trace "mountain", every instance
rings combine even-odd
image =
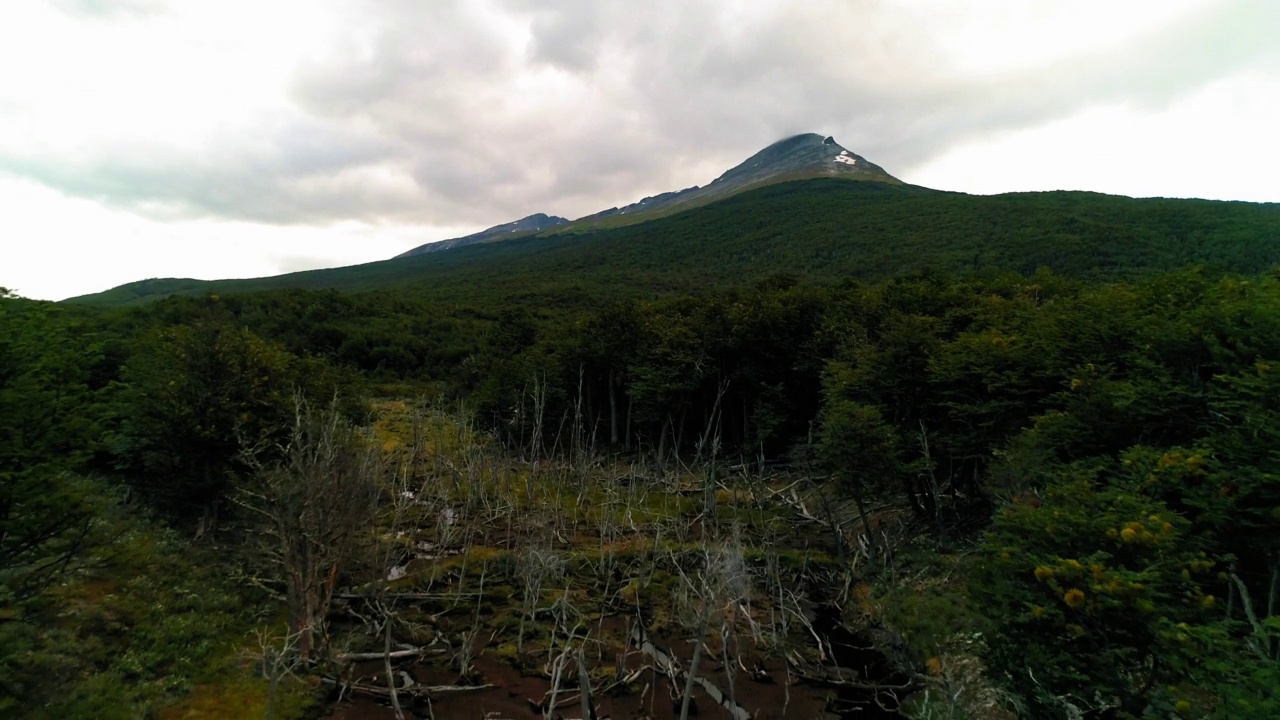
[[[990,269],[1032,272],[1042,266],[1062,274],[1094,279],[1119,278],[1195,264],[1241,273],[1255,273],[1280,264],[1280,205],[1195,200],[1139,199],[1084,192],[1015,193],[993,196],[974,196],[908,185],[827,137],[805,133],[772,144],[706,185],[659,195],[572,221],[540,214],[462,238],[422,246],[392,259],[354,266],[243,280],[149,279],[67,301],[100,306],[133,305],[176,294],[253,292],[278,289],[387,290],[443,302],[495,306],[514,301],[545,307],[587,307],[612,297],[649,297],[735,286],[783,272],[829,282],[852,277],[873,280],[924,269],[955,271]]]
[[[570,222],[565,218],[538,213],[513,222],[495,226],[471,235],[425,244],[394,257],[401,258],[441,251],[474,244],[515,238],[543,231]]]
[[[574,232],[632,224],[707,204],[747,190],[785,181],[830,177],[853,180],[897,184],[902,183],[879,166],[839,145],[832,137],[808,132],[775,142],[724,173],[706,186],[697,186],[652,196],[620,208],[616,207],[583,217],[559,228],[558,232]]]
[[[695,186],[648,197],[624,207],[615,207],[571,221],[539,213],[514,222],[496,226],[472,235],[423,245],[396,256],[400,258],[447,250],[474,244],[509,240],[553,229],[557,233],[573,233],[630,225],[701,206],[747,190],[779,182],[826,177],[896,184],[903,183],[875,164],[839,145],[833,137],[807,133],[783,139],[768,146],[727,171],[704,187]]]
[[[451,250],[346,267],[246,280],[205,281],[176,279],[147,280],[67,301],[100,306],[122,306],[149,302],[172,294],[237,293],[285,289],[389,292],[487,313],[512,303],[540,309],[593,307],[616,298],[651,298],[740,286],[784,272],[819,282],[883,279],[926,269],[945,271],[1008,270],[1030,273],[1043,266],[1063,275],[1098,280],[1119,279],[1196,264],[1237,273],[1256,273],[1280,264],[1280,204],[1170,199],[1137,199],[1083,192],[1049,192],[978,196],[924,189],[913,185],[818,178],[767,184],[706,205],[628,226],[565,234],[550,231],[503,242],[480,243]]]

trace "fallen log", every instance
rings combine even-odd
[[[351,661],[380,660],[385,658],[398,659],[431,655],[444,655],[448,650],[441,648],[413,648],[395,651],[389,653],[379,652],[345,653],[335,655],[334,659],[340,662]]]
[[[796,677],[801,680],[816,685],[828,687],[847,688],[876,692],[899,692],[920,688],[919,684],[911,680],[901,684],[895,684],[879,682],[858,680],[855,672],[841,668],[830,668],[824,667],[822,675],[803,672],[797,672]]]
[[[391,600],[413,600],[422,601],[426,600],[443,601],[455,601],[461,598],[471,598],[480,597],[481,593],[474,591],[461,591],[459,592],[439,593],[417,592],[394,592],[388,593],[384,597]],[[368,600],[370,596],[365,594],[341,592],[332,594],[335,600]]]
[[[447,685],[427,686],[414,684],[403,687],[398,687],[396,691],[401,696],[429,697],[444,694],[481,691],[494,688],[494,684],[474,685]],[[363,683],[346,683],[331,677],[321,677],[321,683],[330,687],[340,687],[351,692],[357,692],[372,696],[390,698],[391,694],[390,688],[382,686]]]
[[[633,627],[630,639],[633,644],[644,654],[653,659],[654,663],[666,673],[673,684],[677,685],[683,680],[688,680],[687,674],[678,669],[672,655],[658,647],[648,637],[643,628],[643,623],[637,620]],[[693,681],[701,687],[713,701],[726,709],[734,720],[750,720],[751,714],[744,708],[729,698],[727,694],[708,678],[695,673]],[[696,642],[703,642],[700,637]]]

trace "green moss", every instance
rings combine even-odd
[[[517,648],[514,642],[503,642],[494,647],[491,652],[496,657],[504,661],[509,661],[513,659],[517,656]]]
[[[197,685],[190,694],[169,706],[159,710],[158,720],[219,720],[223,718],[264,718],[270,690],[267,681],[261,678],[241,676],[221,682]],[[286,678],[279,686],[271,708],[271,717],[277,720],[297,720],[312,716],[321,705],[319,683],[309,677]]]

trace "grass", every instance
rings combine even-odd
[[[228,718],[261,718],[266,717],[269,690],[267,680],[250,675],[246,669],[238,676],[225,681],[197,685],[190,694],[169,706],[159,709],[157,720],[224,720]],[[305,717],[316,708],[317,686],[313,678],[291,678],[283,683],[272,706],[271,718],[282,720]]]
[[[59,673],[65,679],[56,697],[42,708],[28,708],[20,718],[66,717],[137,718],[262,717],[266,687],[245,659],[257,615],[244,594],[221,575],[205,549],[188,545],[165,532],[140,525],[116,539],[108,560],[90,570],[83,579],[64,583],[49,596],[56,601],[57,615],[45,619],[23,618],[28,622],[39,622],[38,634],[31,639],[31,650],[14,669],[21,672]],[[300,717],[314,702],[306,682],[292,683],[282,695],[274,717],[284,720]],[[0,702],[0,718],[9,716]]]

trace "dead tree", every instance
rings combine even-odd
[[[680,720],[687,720],[692,696],[707,634],[713,620],[719,620],[721,627],[721,637],[727,639],[732,632],[735,619],[741,614],[745,614],[749,623],[749,611],[744,612],[750,595],[750,581],[740,541],[736,532],[729,540],[704,549],[701,569],[687,574],[677,558],[673,556],[673,563],[684,582],[677,596],[678,605],[683,605],[680,620],[695,632],[693,652],[681,700]],[[727,673],[732,673],[727,664],[734,662],[726,642],[723,649]],[[730,690],[727,707],[736,707],[736,700],[733,696],[733,678],[729,674]]]
[[[264,720],[272,720],[279,686],[286,679],[293,676],[303,660],[296,652],[296,644],[303,633],[288,633],[281,637],[276,636],[267,630],[259,629],[254,633],[258,649],[245,652],[245,658],[254,662],[258,665],[262,675],[268,682],[268,693],[264,709]]]
[[[248,461],[257,469],[252,479],[240,489],[236,500],[258,519],[266,559],[285,590],[291,632],[299,634],[297,650],[303,661],[313,661],[327,645],[326,619],[339,576],[358,553],[376,519],[380,454],[374,443],[338,413],[336,399],[326,408],[315,410],[300,395],[295,397],[295,416],[289,438],[276,459],[264,464],[258,460],[266,453],[250,451]]]
[[[523,606],[523,611],[517,633],[517,652],[523,653],[524,632],[526,621],[531,623],[535,622],[544,584],[557,581],[564,573],[565,565],[564,558],[552,551],[529,547],[517,557],[517,572],[521,581]]]

